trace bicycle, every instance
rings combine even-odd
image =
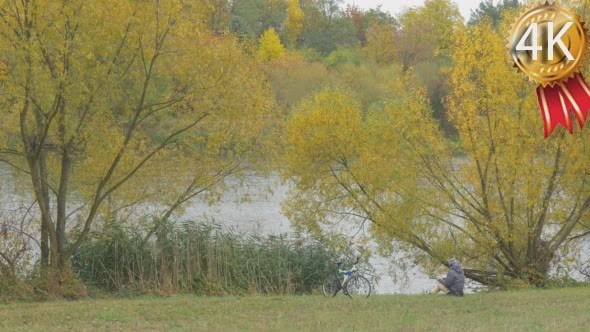
[[[360,297],[368,298],[370,295],[372,290],[372,286],[369,280],[360,273],[357,267],[359,260],[357,259],[349,270],[344,270],[340,269],[342,262],[336,262],[338,268],[338,272],[330,275],[325,279],[322,285],[322,292],[325,297],[333,297],[337,295],[340,290],[342,290],[344,294],[351,298]]]

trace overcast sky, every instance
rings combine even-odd
[[[346,3],[354,3],[360,7],[366,9],[371,8],[375,8],[379,5],[382,5],[382,10],[390,12],[394,17],[405,9],[423,5],[424,0],[345,0]],[[454,2],[458,4],[459,9],[465,20],[468,20],[471,14],[471,10],[477,8],[479,4],[483,0],[454,0]],[[497,4],[497,1],[493,2]]]

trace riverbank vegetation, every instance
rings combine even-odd
[[[125,229],[114,223],[108,228],[94,235],[91,240],[84,244],[73,259],[73,269],[88,286],[104,292],[139,294],[153,293],[168,294],[187,293],[200,295],[291,294],[308,294],[316,292],[324,277],[335,270],[336,253],[320,241],[298,240],[282,235],[265,236],[225,230],[210,224],[191,222],[168,223],[158,231],[155,242],[146,242],[141,230]]]
[[[9,180],[2,181],[0,221],[0,291],[10,295],[26,290],[53,296],[84,296],[89,286],[120,292],[126,290],[210,294],[308,292],[321,273],[308,256],[320,252],[331,257],[345,230],[365,236],[361,241],[376,241],[379,254],[406,258],[394,260],[401,268],[418,265],[430,275],[453,255],[463,262],[468,277],[490,287],[544,286],[552,280],[571,280],[575,271],[588,272],[588,258],[581,255],[590,231],[590,150],[588,129],[576,129],[572,136],[560,127],[546,140],[534,95],[535,85],[513,72],[505,56],[504,38],[520,7],[517,1],[483,2],[466,23],[451,0],[430,0],[394,15],[378,8],[364,9],[335,0],[82,1],[0,0],[0,162],[10,168]],[[216,233],[199,224],[175,224],[189,203],[197,199],[212,204],[251,172],[280,174],[292,189],[283,208],[297,233],[338,242],[297,243],[281,238],[252,238]],[[584,18],[590,18],[586,0],[567,2]]]
[[[302,238],[295,239],[286,235],[260,235],[235,231],[210,223],[186,221],[161,223],[154,241],[149,241],[145,230],[137,226],[126,226],[113,222],[92,233],[91,239],[82,245],[72,260],[74,279],[61,282],[41,279],[24,281],[6,279],[0,282],[0,302],[42,300],[54,300],[62,296],[71,299],[109,294],[121,296],[156,294],[162,295],[189,294],[210,296],[233,295],[289,295],[317,293],[325,276],[336,271],[335,261],[341,257],[322,241]]]

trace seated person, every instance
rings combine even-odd
[[[437,283],[432,290],[430,294],[436,294],[440,292],[444,294],[459,296],[463,296],[465,294],[463,292],[465,280],[464,272],[459,262],[454,258],[450,258],[448,262],[450,269],[445,278],[437,280]]]

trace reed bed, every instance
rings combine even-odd
[[[124,293],[190,293],[202,295],[283,294],[307,294],[317,292],[323,278],[334,269],[335,252],[318,240],[291,238],[287,235],[263,236],[239,232],[203,222],[188,221],[183,223],[162,222],[152,237],[146,239],[147,230],[140,228],[126,228],[117,223],[112,223],[94,234],[73,258],[73,268],[87,286],[107,292]]]

